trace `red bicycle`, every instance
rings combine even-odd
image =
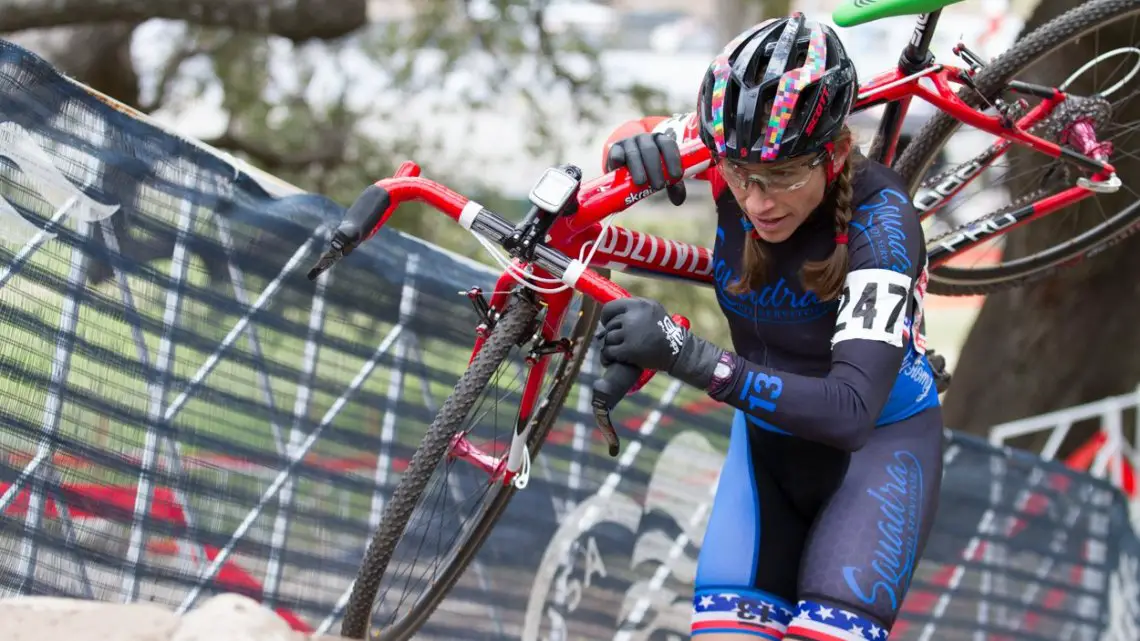
[[[480,320],[467,368],[437,414],[384,509],[347,604],[341,635],[362,639],[374,621],[383,639],[410,639],[457,582],[515,492],[528,481],[530,465],[549,433],[583,365],[603,303],[629,294],[606,277],[611,268],[712,286],[715,262],[710,249],[610,225],[610,217],[653,193],[633,185],[624,168],[582,183],[580,169],[567,165],[547,169],[531,191],[532,209],[516,224],[442,185],[421,177],[418,165],[406,161],[395,175],[369,186],[347,212],[324,255],[308,276],[313,279],[378,231],[401,203],[423,200],[476,235],[505,268],[488,300],[478,288],[467,291]],[[1110,122],[1137,92],[1109,101],[1140,72],[1140,49],[1127,45],[1086,60],[1073,54],[1105,39],[1136,43],[1140,0],[1095,0],[1075,8],[1026,35],[989,64],[960,44],[953,51],[968,64],[962,67],[935,62],[928,48],[942,8],[954,0],[936,0],[933,11],[921,14],[897,67],[862,84],[854,110],[887,105],[870,157],[891,165],[903,117],[912,98],[924,99],[940,110],[893,165],[906,179],[924,222],[947,210],[962,211],[981,176],[986,197],[1000,196],[1005,205],[970,216],[967,223],[928,242],[931,293],[970,294],[1015,286],[1091,254],[1133,231],[1140,215],[1136,194],[1119,212],[1068,233],[1054,233],[1059,243],[1032,251],[1007,248],[998,264],[979,266],[950,262],[1020,226],[1063,211],[1089,222],[1078,210],[1092,202],[1102,212],[1124,185],[1116,173],[1120,163],[1135,163],[1136,154],[1121,150],[1136,126]],[[615,365],[593,384],[592,408],[612,457],[618,455],[619,439],[609,413],[626,394],[646,383],[653,373]],[[962,123],[996,139],[979,153],[925,180],[928,169]],[[912,12],[914,0],[852,1],[834,15],[841,27]],[[423,536],[414,550],[420,553],[429,537],[442,544],[428,559],[430,577],[388,572],[399,543]],[[442,503],[463,507],[455,493],[474,488],[479,504],[453,535],[443,535],[456,519],[415,519],[412,514]],[[709,153],[698,140],[682,146],[685,175],[690,178],[711,167]],[[1031,171],[1015,175],[1004,189],[989,175],[1005,157],[1026,162]],[[513,368],[522,392],[491,395],[492,410],[478,402],[491,385]],[[509,407],[509,435],[484,434],[488,417],[504,399]],[[392,586],[422,579],[423,589],[411,602],[387,596]],[[430,482],[442,479],[443,500],[424,497]],[[448,475],[464,471],[474,474],[472,482],[451,482]],[[1109,86],[1096,89],[1104,62],[1116,68],[1103,73]],[[1062,75],[1072,60],[1087,62],[1074,73]],[[463,626],[478,623],[465,616]]]

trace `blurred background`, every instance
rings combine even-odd
[[[779,2],[659,0],[553,0],[543,3],[496,0],[352,0],[292,3],[287,11],[256,0],[201,1],[151,0],[142,15],[125,2],[96,9],[80,3],[23,3],[31,8],[0,25],[13,41],[45,57],[72,76],[161,120],[305,189],[317,191],[347,206],[368,183],[390,174],[405,158],[417,161],[427,174],[510,215],[521,215],[529,186],[548,163],[574,162],[589,176],[601,173],[601,144],[612,129],[632,117],[690,111],[701,76],[713,54],[745,24],[798,9],[827,22],[835,1]],[[945,9],[932,50],[938,58],[952,59],[951,48],[959,39],[985,56],[1000,52],[1016,37],[1028,6],[1003,0],[971,0]],[[675,209],[659,194],[623,215],[623,224],[694,242],[711,243],[714,216],[707,190],[692,184],[688,203]],[[864,79],[892,67],[911,32],[913,20],[907,16],[839,30]],[[702,330],[722,340],[727,337],[711,291],[667,287],[661,282],[626,279],[621,282],[674,308],[686,307]],[[455,251],[487,261],[475,240],[441,216],[403,210],[389,224]],[[968,298],[930,316],[934,343],[953,359],[979,301]],[[912,135],[931,113],[926,103],[914,102],[904,133]],[[878,111],[856,118],[860,144],[870,145]]]
[[[496,0],[0,0],[0,33],[86,84],[310,193],[277,199],[233,178],[232,167],[118,113],[8,46],[0,113],[10,135],[19,125],[34,130],[71,181],[124,206],[124,215],[62,231],[59,242],[2,239],[0,372],[0,500],[0,589],[189,604],[205,589],[240,589],[318,629],[331,630],[387,496],[464,364],[453,352],[469,348],[473,312],[455,290],[494,281],[485,250],[460,227],[427,207],[403,206],[388,225],[450,251],[450,256],[405,235],[384,232],[338,267],[333,285],[309,281],[298,267],[324,222],[337,219],[363,189],[411,158],[431,177],[511,218],[522,217],[530,184],[548,165],[572,161],[590,177],[602,173],[602,142],[630,118],[690,111],[702,74],[721,44],[751,23],[798,9],[827,22],[832,2]],[[1140,312],[1140,255],[1133,239],[1031,284],[985,297],[927,298],[927,335],[956,373],[943,405],[951,440],[937,544],[925,556],[924,595],[910,601],[916,621],[929,622],[933,600],[953,591],[955,606],[937,612],[940,639],[961,619],[977,639],[974,617],[1022,638],[1031,616],[1049,631],[1062,619],[1126,595],[1112,621],[1140,622],[1136,561],[1140,544],[1127,525],[1123,499],[1088,475],[1046,467],[964,434],[1041,452],[1100,475],[1123,456],[1140,464],[1131,427],[1139,426],[1140,336],[1133,323]],[[691,491],[714,473],[725,445],[724,408],[665,376],[624,403],[630,455],[614,463],[591,436],[587,384],[562,408],[529,490],[515,499],[451,601],[453,615],[433,618],[450,640],[477,619],[503,638],[521,625],[570,615],[565,586],[579,553],[560,559],[553,542],[578,536],[572,512],[613,491],[616,533],[600,546],[614,575],[576,622],[613,632],[613,607],[645,613],[630,594],[669,595],[670,626],[687,631],[692,554],[707,497]],[[957,63],[950,49],[960,41],[985,58],[995,57],[1020,35],[1079,3],[1075,0],[965,0],[943,10],[932,49],[938,61]],[[692,183],[685,206],[673,207],[662,194],[637,203],[617,223],[696,243],[711,245],[716,222],[707,186]],[[863,81],[894,66],[914,23],[897,17],[839,31]],[[713,291],[618,275],[621,285],[689,315],[700,334],[729,343]],[[1133,19],[1039,59],[1027,81],[1056,84],[1104,49],[1135,49],[1140,19]],[[27,141],[4,139],[3,200],[31,221],[67,211],[10,159]],[[1093,207],[1009,233],[1013,256],[1071,236],[1072,225],[1098,221],[1102,210]],[[1119,165],[1125,185],[1140,166],[1134,135],[1140,89],[1133,85],[1119,101]],[[965,128],[945,148],[947,163],[966,162],[988,143]],[[877,111],[852,118],[860,146],[870,146]],[[912,137],[933,112],[915,101],[903,130]],[[658,571],[685,548],[670,597]],[[976,194],[991,211],[1002,190],[982,179]],[[1135,499],[1135,482],[1116,465],[1114,479]],[[472,602],[510,615],[472,618]],[[482,488],[485,476],[473,473],[461,490]],[[598,375],[591,358],[579,381]],[[1090,601],[1086,579],[1104,588]],[[963,559],[974,568],[959,587]]]
[[[511,218],[523,216],[529,186],[548,164],[577,163],[588,177],[602,173],[602,144],[613,128],[635,117],[691,111],[701,76],[720,46],[748,24],[796,10],[827,23],[839,0],[344,0],[298,0],[282,4],[258,0],[101,0],[0,0],[0,34],[44,57],[70,76],[290,183],[347,205],[371,182],[391,174],[402,161],[412,158],[431,177]],[[986,297],[928,297],[927,335],[953,369],[964,363],[974,369],[946,396],[948,425],[983,434],[994,424],[1131,390],[1140,373],[1140,357],[1121,358],[1137,339],[1124,325],[1106,327],[1102,319],[1133,293],[1131,253],[1124,242],[1096,259],[1027,287]],[[1022,33],[1079,4],[1076,0],[965,0],[943,8],[932,47],[936,60],[962,65],[951,49],[960,41],[987,60],[1001,54]],[[715,230],[710,194],[703,184],[691,184],[683,207],[674,207],[659,193],[619,216],[619,224],[709,246]],[[855,61],[861,81],[893,67],[913,28],[912,17],[897,17],[837,30]],[[727,344],[727,331],[711,290],[618,275],[615,279],[636,294],[658,298],[670,309],[684,309],[702,334]],[[387,224],[453,252],[491,265],[490,257],[472,236],[441,215],[414,205],[403,208]],[[1039,65],[1038,82],[1056,82],[1099,50],[1135,46],[1136,34],[1127,23],[1101,40],[1061,51]],[[964,126],[946,145],[945,162],[965,162],[988,144],[989,137]],[[1097,377],[1090,377],[1077,350],[1092,335],[1109,356]],[[984,176],[971,202],[952,209],[969,219],[994,208]],[[881,111],[871,109],[852,118],[859,145],[868,150]],[[933,113],[929,105],[918,99],[911,104],[902,135],[912,137]],[[1098,292],[1095,307],[1082,298],[1066,312],[1054,292]],[[995,357],[1009,370],[1026,374],[993,387]],[[1069,375],[1081,377],[1082,385],[1059,382]],[[1131,112],[1116,115],[1121,122],[1133,122]],[[1050,226],[1032,225],[1048,237]]]

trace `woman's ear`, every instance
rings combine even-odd
[[[831,169],[833,173],[837,173],[843,168],[852,147],[852,137],[846,136],[837,142],[833,152],[831,161],[832,165]]]

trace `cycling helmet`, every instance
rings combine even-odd
[[[854,101],[858,86],[855,68],[838,37],[830,27],[815,21],[808,21],[797,11],[791,17],[768,20],[754,26],[734,38],[711,63],[701,85],[698,102],[700,137],[715,157],[736,159],[740,162],[771,162],[824,151],[844,123]]]

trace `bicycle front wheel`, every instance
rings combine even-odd
[[[974,77],[979,91],[964,86],[958,95],[973,107],[984,108],[1000,96],[1011,102],[1026,96],[1011,92],[1003,96],[1012,80],[1062,88],[1076,98],[1061,104],[1030,132],[1060,144],[1062,132],[1080,118],[1095,118],[1098,140],[1114,144],[1110,158],[1124,184],[1116,194],[1094,194],[1079,203],[1036,220],[1019,229],[987,241],[930,270],[929,293],[944,295],[983,294],[1008,289],[1046,276],[1133,233],[1140,218],[1140,207],[1132,206],[1140,197],[1135,185],[1140,175],[1140,163],[1132,152],[1140,139],[1140,51],[1135,44],[1140,38],[1140,0],[1095,0],[1079,5],[1035,29],[987,65]],[[928,222],[928,248],[934,248],[944,236],[973,228],[986,219],[996,220],[1010,209],[1038,201],[1076,184],[1078,169],[1016,144],[947,202]],[[937,113],[916,136],[894,165],[917,202],[933,187],[958,172],[970,172],[977,153],[998,140],[993,136],[964,126],[950,114]],[[933,177],[927,174],[941,151],[950,160],[950,167]]]
[[[500,389],[515,381],[525,382],[527,369],[511,352],[530,343],[545,318],[529,291],[513,292],[506,310],[494,324],[484,344],[441,407],[385,507],[380,524],[366,552],[346,608],[341,636],[362,639],[370,630],[385,641],[408,640],[419,631],[461,577],[516,491],[514,486],[492,478],[467,462],[449,457],[451,440],[459,433],[478,441],[482,450],[501,455],[522,420],[530,424],[527,446],[532,459],[536,457],[577,377],[597,324],[600,308],[593,300],[576,294],[581,307],[574,317],[572,306],[567,313],[569,351],[548,356],[547,380],[540,389],[541,398],[529,417],[518,417],[519,392],[505,392]],[[505,412],[498,406],[508,405],[509,427],[489,436],[487,425]],[[447,514],[435,514],[438,508],[450,508]],[[411,588],[413,594],[395,592]]]

